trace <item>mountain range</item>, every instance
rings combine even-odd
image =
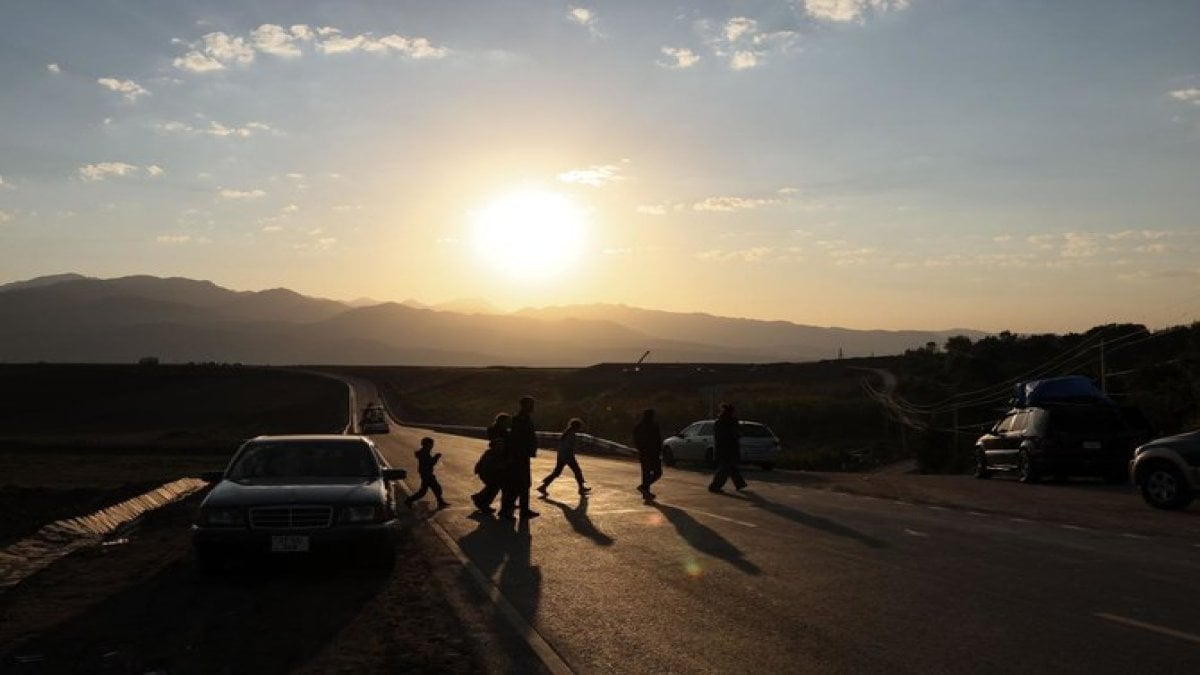
[[[725,362],[762,363],[892,354],[958,335],[980,338],[984,333],[967,329],[928,331],[866,331],[690,313],[679,313],[603,304],[529,308],[502,315],[480,300],[457,301],[434,307],[415,303],[375,302],[365,299],[348,302],[310,297],[282,288],[259,291],[233,291],[209,282],[176,277],[132,276],[104,280],[75,274],[60,274],[0,285],[0,362],[133,362],[149,356],[164,362],[233,362],[270,365],[301,364],[477,366],[580,366],[603,362],[633,362],[648,350],[653,362]]]

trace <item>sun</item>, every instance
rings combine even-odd
[[[540,189],[523,189],[507,193],[471,214],[473,244],[478,255],[490,265],[512,278],[522,280],[542,280],[565,275],[576,265],[584,250],[586,235],[586,212],[567,195]]]

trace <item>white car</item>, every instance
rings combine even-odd
[[[709,463],[714,463],[714,420],[705,420],[693,423],[678,433],[664,440],[663,449],[663,460],[669,465],[678,460],[703,461]],[[768,471],[775,466],[782,451],[780,440],[767,425],[752,421],[740,420],[740,462],[757,464]]]
[[[360,433],[365,434],[388,433],[390,430],[385,409],[381,406],[377,405],[371,405],[363,409],[360,419],[359,426]]]

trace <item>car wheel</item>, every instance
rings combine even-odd
[[[1032,484],[1040,482],[1040,474],[1035,463],[1027,450],[1023,449],[1019,451],[1017,459],[1017,474],[1020,482]]]
[[[760,464],[760,465],[763,470],[767,471],[771,471],[774,467],[774,463],[770,462],[764,462]]]
[[[974,475],[977,479],[987,479],[992,476],[992,472],[988,467],[985,453],[982,451],[976,451]]]
[[[1186,482],[1184,475],[1174,466],[1164,463],[1155,463],[1144,471],[1140,483],[1140,491],[1145,501],[1151,506],[1156,508],[1172,510],[1184,508],[1192,501],[1193,496]]]
[[[663,446],[662,453],[663,461],[666,466],[672,467],[676,466],[676,459],[672,449],[668,446]]]

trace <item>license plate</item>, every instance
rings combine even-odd
[[[310,541],[308,536],[271,536],[271,552],[308,552],[310,549]]]
[[[1094,450],[1101,449],[1103,443],[1096,441],[1084,441],[1082,445],[1084,449]]]

